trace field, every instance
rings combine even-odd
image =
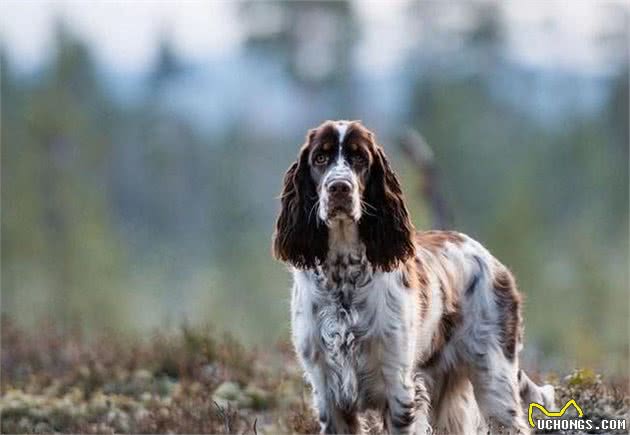
[[[185,326],[170,334],[156,333],[144,341],[107,337],[85,338],[78,327],[62,335],[53,325],[43,325],[36,334],[25,333],[4,317],[2,321],[2,395],[0,402],[2,417],[2,433],[225,433],[316,433],[319,427],[311,411],[308,387],[304,383],[289,344],[283,341],[271,349],[248,350],[228,336],[218,336],[209,329],[193,329]],[[627,381],[606,379],[587,370],[580,370],[561,377],[550,375],[544,378],[556,384],[559,403],[573,398],[583,407],[586,417],[594,419],[613,416],[628,418],[629,403]],[[377,425],[367,427],[372,432],[378,432]]]

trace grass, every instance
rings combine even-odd
[[[6,318],[2,318],[1,393],[0,404],[2,433],[251,433],[317,433],[318,426],[310,406],[310,394],[293,356],[291,346],[285,341],[268,350],[247,350],[229,336],[218,336],[210,330],[184,327],[174,334],[157,333],[141,342],[108,336],[86,339],[78,328],[61,334],[53,325],[44,325],[35,333],[21,330]],[[609,381],[589,371],[577,371],[556,381],[559,402],[574,397],[590,418],[596,419],[608,416],[628,417],[629,400],[626,380]]]

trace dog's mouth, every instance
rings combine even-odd
[[[324,193],[320,200],[318,217],[328,225],[335,222],[357,222],[360,217],[360,212],[358,209],[354,195],[350,194],[344,195],[328,195]]]
[[[354,215],[353,210],[352,204],[338,204],[336,205],[329,205],[328,210],[326,215],[326,219],[327,223],[331,223],[336,221],[340,221],[353,222],[357,221],[357,217]]]

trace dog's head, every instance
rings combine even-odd
[[[391,270],[414,253],[413,226],[410,220],[398,179],[392,170],[381,146],[376,143],[374,134],[357,121],[328,121],[309,131],[296,161],[290,167],[285,175],[281,201],[282,208],[276,224],[273,249],[276,257],[299,268],[310,268],[324,261],[327,256],[329,227],[340,221],[358,224],[360,240],[365,244],[367,257],[374,266],[386,271]]]

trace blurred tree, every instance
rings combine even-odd
[[[294,80],[303,85],[319,87],[337,85],[339,90],[343,90],[351,74],[352,50],[357,37],[357,30],[351,3],[347,2],[323,2],[317,1],[295,2],[265,2],[250,1],[243,3],[241,10],[247,37],[246,45],[249,49],[262,55],[277,57],[285,66]]]
[[[168,33],[162,33],[159,41],[156,58],[155,62],[149,74],[149,84],[150,88],[157,88],[165,82],[179,75],[184,69],[182,64],[177,54],[171,38]]]
[[[483,241],[516,272],[527,299],[528,349],[596,363],[607,353],[619,364],[627,353],[627,307],[617,301],[627,298],[628,140],[628,69],[620,75],[583,75],[585,82],[574,82],[575,75],[512,64],[506,52],[503,5],[495,2],[454,3],[412,2],[398,22],[405,30],[400,41],[385,41],[409,57],[383,71],[366,71],[356,65],[357,43],[375,28],[361,26],[353,2],[254,2],[240,3],[246,39],[244,49],[185,75],[174,43],[163,33],[154,66],[135,91],[147,98],[115,100],[114,95],[129,91],[129,78],[97,67],[87,46],[62,26],[57,31],[54,51],[44,67],[29,75],[15,73],[0,50],[2,109],[2,206],[3,310],[25,317],[49,313],[64,320],[80,313],[91,326],[153,326],[185,316],[239,331],[245,340],[274,339],[285,326],[286,272],[269,257],[269,245],[282,173],[295,157],[306,128],[324,118],[363,117],[368,125],[377,125],[380,140],[399,133],[405,123],[417,128],[435,151],[446,199],[453,209],[456,226]],[[403,180],[419,228],[427,226],[426,208],[411,193],[419,174],[391,146],[388,150]],[[611,98],[589,100],[586,112],[570,105],[550,111],[540,99],[581,98],[591,84]],[[606,51],[605,64],[626,64],[627,41],[610,31],[599,49]],[[194,121],[190,104],[202,107],[202,121]],[[579,349],[579,342],[589,343],[588,350]]]
[[[94,64],[85,46],[76,39],[63,24],[58,24],[56,31],[56,50],[42,81],[35,88],[16,83],[8,76],[10,86],[21,95],[22,103],[12,109],[14,116],[3,116],[4,125],[3,132],[11,132],[3,138],[3,167],[2,176],[4,183],[2,215],[3,236],[2,243],[4,273],[3,294],[20,294],[21,303],[43,303],[30,297],[24,288],[42,286],[50,290],[48,302],[61,325],[80,315],[94,315],[104,321],[105,313],[80,304],[107,303],[107,292],[115,281],[118,258],[117,242],[110,228],[106,172],[110,140],[109,125],[114,121],[110,105],[100,87]],[[88,290],[93,297],[87,300],[78,296]]]

